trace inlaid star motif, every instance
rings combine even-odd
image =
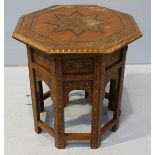
[[[79,35],[86,31],[101,31],[101,30],[103,23],[102,21],[96,20],[97,16],[98,15],[90,15],[84,16],[80,13],[79,12],[75,12],[73,13],[69,16],[59,15],[55,15],[57,19],[58,20],[54,22],[55,27],[56,26],[54,30],[53,30],[54,32],[65,31],[72,31],[74,34]]]

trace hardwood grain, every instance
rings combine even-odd
[[[38,120],[38,126],[43,130],[48,133],[52,136],[54,136],[54,129],[52,128],[44,122],[40,120],[39,122]]]
[[[119,49],[142,36],[140,31],[132,16],[127,14],[106,8],[98,6],[80,5],[72,6],[57,6],[50,8],[45,9],[22,16],[13,34],[14,38],[20,41],[44,52],[48,54],[58,54],[75,53],[73,54],[82,53],[86,54],[91,53],[101,54],[106,53],[111,53]]]
[[[90,140],[91,136],[91,134],[89,133],[65,133],[65,137],[67,141],[76,140]]]
[[[14,38],[26,44],[27,48],[28,62],[33,111],[35,132],[39,133],[43,130],[55,138],[55,146],[60,149],[64,149],[66,141],[77,140],[90,140],[90,145],[93,150],[99,147],[101,143],[101,137],[106,131],[111,130],[115,132],[119,126],[119,119],[121,108],[121,102],[123,87],[123,83],[125,64],[126,55],[128,44],[142,36],[142,35],[137,25],[134,20],[130,15],[95,5],[72,5],[68,6],[55,6],[34,12],[21,17],[13,34]],[[65,121],[64,114],[64,109],[69,103],[69,98],[68,94],[73,90],[85,90],[85,97],[92,106],[92,112],[91,133],[65,133],[64,125]],[[54,128],[50,127],[47,123],[40,120],[40,112],[44,112],[44,100],[50,97],[53,101],[54,123]],[[113,119],[106,123],[103,122],[102,113],[104,105],[103,99],[105,98],[109,100],[108,108],[113,111]],[[42,84],[43,80],[50,89],[44,93]],[[110,81],[110,87],[109,92],[105,92],[105,88]],[[106,125],[102,127],[102,122]]]

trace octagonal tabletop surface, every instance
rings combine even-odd
[[[19,21],[13,34],[14,38],[22,42],[49,54],[60,53],[110,53],[126,45],[142,36],[140,31],[132,16],[127,14],[116,11],[102,7],[94,5],[75,5],[73,6],[54,6],[25,15],[21,17]]]

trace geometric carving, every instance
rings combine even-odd
[[[34,118],[35,130],[38,134],[41,130],[41,129],[47,132],[53,136],[54,134],[55,142],[55,146],[58,148],[65,148],[65,140],[91,140],[91,148],[95,149],[99,147],[101,142],[101,135],[105,133],[108,130],[116,131],[118,129],[119,121],[120,107],[122,91],[123,77],[124,70],[125,64],[125,57],[127,48],[120,49],[120,55],[118,49],[117,51],[118,55],[109,54],[111,59],[107,59],[108,55],[94,55],[90,56],[88,55],[84,58],[80,55],[68,55],[64,56],[60,55],[54,56],[50,55],[48,59],[41,54],[39,54],[40,52],[29,47],[28,46],[29,69],[30,73],[31,89],[33,99],[32,103],[34,114]],[[88,94],[88,99],[92,106],[92,114],[91,133],[65,133],[64,126],[64,108],[68,101],[68,93],[72,90],[85,90]],[[41,101],[41,97],[38,98],[38,87],[35,82],[44,80],[49,85],[50,91],[50,95],[53,101],[54,109],[54,130],[40,120],[38,108],[39,110],[40,108],[38,104],[38,99]],[[117,97],[115,97],[115,106],[114,110],[113,119],[107,123],[102,128],[102,114],[104,93],[107,79],[113,79],[116,75],[117,81],[117,87],[115,92]],[[74,73],[71,72],[66,74],[65,70],[70,70],[69,65],[65,66],[64,63],[77,66],[74,64],[75,60],[79,62],[77,63],[83,70],[89,74],[83,72],[79,72],[79,67],[78,66]],[[44,62],[50,65],[50,70],[46,70],[44,66],[40,64]],[[112,60],[116,62],[106,68],[108,61]],[[92,67],[88,68],[83,67],[87,62]],[[109,100],[112,99],[112,95],[109,93]],[[117,61],[120,56],[121,53],[121,60]],[[40,59],[39,55],[44,57]],[[39,96],[43,95],[41,91]],[[84,64],[80,66],[79,64]]]
[[[93,71],[93,58],[91,57],[92,58],[83,59],[83,57],[74,59],[69,58],[71,59],[65,59],[64,57],[63,62],[63,72],[64,74],[75,73],[92,73]]]
[[[76,5],[74,6],[56,6],[31,13],[21,17],[13,34],[13,37],[26,44],[27,44],[28,54],[28,60],[33,111],[34,117],[34,124],[36,133],[40,133],[41,129],[42,129],[54,136],[55,140],[55,146],[58,148],[65,148],[65,144],[66,140],[91,140],[91,148],[96,148],[100,146],[101,140],[101,135],[109,129],[116,131],[119,125],[119,118],[123,86],[123,82],[127,45],[131,42],[141,37],[141,33],[133,18],[129,15],[109,9],[97,6]],[[92,105],[92,118],[91,133],[65,133],[64,126],[64,103],[67,103],[67,96],[69,91],[79,89],[85,90],[89,94],[88,97]],[[38,94],[40,88],[36,81],[44,80],[50,88],[50,95],[53,101],[54,109],[54,131],[45,124],[40,121],[40,111]],[[105,94],[105,85],[112,79],[117,79],[115,95],[115,102],[113,120],[109,122],[101,129],[102,123],[102,117],[103,101]]]
[[[56,53],[110,53],[114,52],[116,49],[121,48],[142,36],[142,35],[132,16],[106,8],[97,6],[78,5],[76,6],[56,6],[31,13],[21,17],[15,30],[13,34],[13,37],[42,51],[49,54]]]

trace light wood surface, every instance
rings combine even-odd
[[[113,52],[117,49],[122,47],[137,39],[142,36],[142,35],[132,16],[117,11],[94,5],[94,6],[85,5],[81,6],[78,5],[74,6],[55,6],[41,10],[25,15],[21,17],[13,34],[13,37],[22,42],[28,44],[49,54],[58,53],[58,54],[65,53],[109,53]]]

